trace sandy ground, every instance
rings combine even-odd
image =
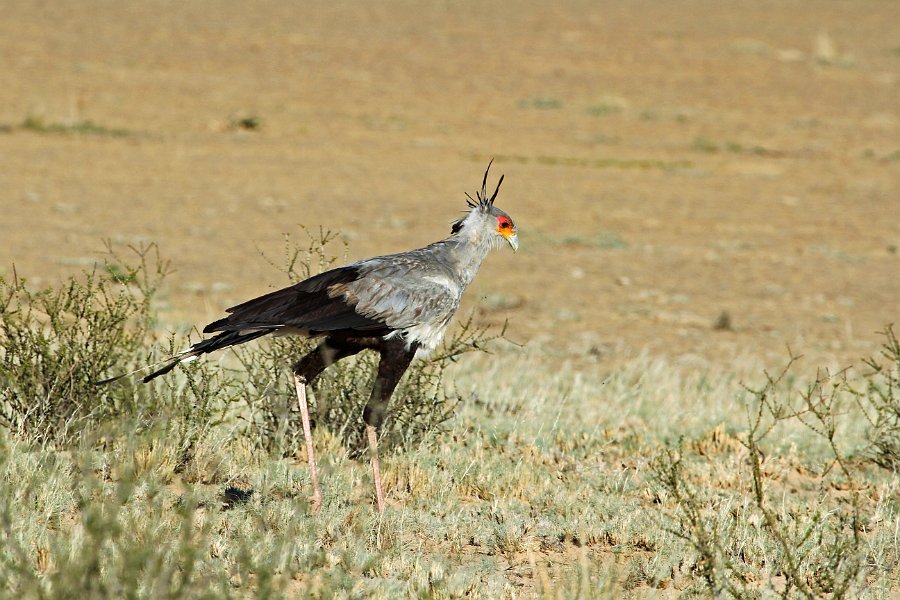
[[[175,268],[163,294],[166,322],[206,324],[226,307],[285,282],[257,251],[280,258],[283,233],[322,227],[340,231],[349,243],[350,259],[407,249],[442,237],[479,183],[489,158],[496,158],[492,178],[507,175],[498,201],[519,223],[521,250],[491,256],[466,298],[482,323],[510,319],[510,337],[561,355],[602,364],[643,351],[697,365],[726,365],[744,356],[780,365],[788,345],[818,361],[843,366],[878,349],[878,329],[900,317],[900,7],[896,0],[732,3],[697,2],[440,3],[245,2],[39,3],[6,0],[0,17],[0,274],[15,270],[36,284],[50,284],[98,259],[105,237],[122,244],[156,240]],[[234,125],[241,119],[258,119],[255,130]],[[725,312],[731,323],[713,327]]]

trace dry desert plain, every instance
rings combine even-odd
[[[220,317],[223,308],[286,283],[262,254],[279,263],[286,233],[302,242],[307,231],[333,230],[346,242],[347,260],[424,245],[444,236],[493,158],[489,187],[506,174],[497,202],[519,224],[520,252],[501,251],[489,258],[464,301],[478,324],[509,324],[508,335],[527,356],[511,362],[529,374],[491,371],[506,389],[517,380],[540,381],[542,366],[594,379],[642,364],[666,364],[681,372],[745,373],[780,367],[791,351],[805,356],[799,370],[856,365],[883,344],[882,328],[900,317],[900,7],[896,0],[712,2],[699,0],[599,2],[235,2],[34,2],[3,0],[0,14],[0,275],[25,277],[34,286],[53,286],[102,259],[105,238],[118,247],[155,242],[173,268],[157,300],[162,328],[182,331]],[[465,591],[516,596],[547,588],[524,549],[513,544],[508,572],[498,582],[485,575]],[[684,588],[700,567],[680,566],[667,577],[647,567],[628,589]],[[395,505],[414,505],[396,483],[422,459],[398,457],[387,468]],[[644,489],[622,476],[636,512],[610,508],[611,519],[652,509]],[[571,566],[579,561],[577,550],[540,546],[541,556]],[[654,561],[654,543],[628,540],[623,555]],[[641,457],[629,456],[622,437],[605,447],[641,473]],[[358,480],[365,467],[335,460],[334,489],[345,466]],[[402,562],[379,568],[406,582],[412,567]],[[293,584],[309,594],[316,576],[293,572]],[[631,426],[606,415],[603,427],[622,432]],[[498,502],[485,495],[462,503],[471,508]],[[593,546],[607,564],[612,541]],[[463,543],[462,564],[482,553]],[[440,543],[422,558],[445,556]],[[619,468],[614,458],[596,468]]]

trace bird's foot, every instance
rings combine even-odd
[[[310,505],[310,509],[313,514],[317,514],[320,510],[322,505],[322,496],[318,488],[309,499]]]

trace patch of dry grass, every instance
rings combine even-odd
[[[900,354],[889,332],[884,355],[858,371],[805,375],[802,365],[773,378],[738,364],[733,373],[692,369],[641,355],[608,372],[556,362],[538,349],[495,345],[498,354],[468,356],[437,371],[440,379],[407,380],[406,398],[461,399],[451,420],[395,445],[382,464],[388,510],[381,516],[374,510],[368,462],[353,460],[353,444],[335,421],[322,420],[314,432],[325,496],[323,510],[312,515],[307,498],[311,489],[301,447],[259,443],[266,430],[251,426],[267,402],[290,397],[289,380],[272,377],[272,390],[260,384],[287,352],[276,347],[249,349],[241,360],[199,361],[148,388],[125,384],[120,392],[133,394],[127,410],[93,423],[86,411],[78,434],[54,439],[4,427],[0,441],[0,585],[17,597],[373,597],[579,597],[588,598],[709,596],[756,597],[882,597],[898,590],[898,479],[892,470]],[[351,391],[367,384],[355,376],[365,358],[336,376]],[[425,424],[441,420],[431,413],[416,417]],[[4,390],[18,389],[4,370]],[[4,343],[6,363],[19,366]],[[49,343],[47,353],[65,348]]]

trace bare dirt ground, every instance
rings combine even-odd
[[[192,2],[111,3],[90,1],[65,3],[4,2],[0,22],[0,272],[48,285],[98,259],[104,237],[123,244],[155,240],[176,269],[165,287],[165,321],[203,325],[231,305],[285,281],[256,251],[279,258],[283,233],[321,227],[340,231],[349,242],[350,259],[422,245],[444,236],[493,156],[493,178],[507,175],[497,204],[512,214],[520,226],[521,251],[492,255],[467,297],[482,323],[510,318],[511,338],[600,364],[642,351],[699,364],[726,365],[741,356],[781,362],[787,345],[820,361],[845,365],[875,351],[882,339],[875,333],[900,315],[900,5],[895,0],[846,2],[656,2],[480,3]]]

